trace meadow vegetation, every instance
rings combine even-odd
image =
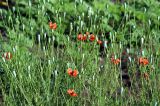
[[[160,22],[160,0],[76,0],[18,0],[6,3],[5,0],[0,0],[0,82],[0,104],[6,106],[156,106],[160,105]],[[124,86],[121,76],[121,59],[123,50],[127,48],[129,56],[128,66],[128,73],[131,78],[131,89]],[[138,69],[141,74],[137,79],[134,75]],[[1,5],[5,5],[3,9]],[[100,55],[104,53],[104,57]],[[10,6],[6,8],[7,4]],[[104,60],[102,63],[100,59]],[[137,70],[137,64],[139,66]]]

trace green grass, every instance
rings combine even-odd
[[[39,0],[35,1],[21,0],[17,0],[14,13],[10,10],[0,10],[0,17],[4,17],[0,22],[0,26],[5,27],[8,37],[7,41],[4,41],[5,37],[0,37],[0,55],[2,55],[6,52],[11,52],[13,56],[10,61],[0,57],[0,94],[3,98],[3,102],[0,104],[6,106],[84,106],[158,106],[160,103],[160,70],[159,72],[160,64],[160,15],[159,6],[160,2],[153,0],[147,1],[143,0],[137,1],[131,1],[131,0],[121,4],[103,0],[100,2],[97,0],[88,2],[87,0],[83,0],[82,4],[79,0],[77,2],[64,0]],[[120,58],[122,52],[126,45],[130,45],[129,52],[130,55],[137,54],[139,58],[142,56],[148,58],[149,62],[148,66],[140,66],[140,70],[142,74],[146,72],[149,74],[149,80],[146,80],[143,76],[139,79],[132,79],[132,85],[131,94],[129,95],[128,88],[123,87],[121,80],[119,77],[121,73],[119,65],[114,65],[110,59],[111,55],[115,54],[116,58]],[[105,61],[104,69],[100,73],[99,70],[100,66],[99,57],[99,46],[96,41],[92,42],[88,41],[84,42],[77,40],[77,36],[81,31],[84,35],[87,31],[92,32],[96,37],[102,40],[107,40],[106,36],[110,35],[111,43],[106,47],[107,55],[104,59]],[[136,61],[132,58],[129,68],[129,73],[133,76],[136,71]],[[76,78],[70,77],[67,73],[68,68],[76,69],[80,72]],[[76,97],[72,97],[67,94],[67,89],[74,89],[78,96]],[[58,26],[56,30],[51,30],[49,27],[49,21],[56,22]],[[117,89],[124,89],[121,94],[116,96]],[[136,80],[139,80],[141,87],[136,87]],[[55,42],[59,42],[57,48],[54,47]],[[141,48],[144,52],[141,56],[139,53]],[[60,45],[65,45],[65,48],[60,48]],[[18,4],[25,5],[21,8]],[[40,37],[40,41],[38,41],[38,34]],[[143,38],[144,40],[143,45],[141,39]]]

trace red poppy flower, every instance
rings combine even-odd
[[[120,59],[115,59],[114,64],[117,65],[120,63]]]
[[[111,62],[115,64],[116,65],[118,65],[120,63],[120,59],[115,59],[113,56],[111,59]]]
[[[96,42],[100,45],[102,45],[103,42],[100,40],[99,40]]]
[[[56,30],[57,28],[57,24],[55,23],[50,22],[49,24],[50,28],[51,29],[52,29]]]
[[[79,34],[77,37],[78,40],[83,40],[84,39],[82,34]]]
[[[2,57],[6,59],[6,60],[10,60],[12,58],[12,54],[9,52],[7,52],[3,54]]]
[[[72,73],[72,69],[70,68],[68,68],[67,72],[70,76]]]
[[[72,76],[75,77],[78,75],[78,71],[77,70],[73,70],[75,71],[72,71]]]
[[[68,89],[67,92],[70,96],[75,97],[77,97],[78,96],[76,92],[72,89]]]
[[[76,70],[72,70],[70,67],[67,71],[68,75],[73,77],[77,77],[78,73],[78,71]]]
[[[139,63],[142,65],[148,65],[149,63],[148,59],[140,57],[139,59]]]
[[[90,37],[90,41],[94,41],[96,37],[94,36],[96,35],[91,34]]]
[[[83,39],[83,41],[87,40],[87,36],[85,34],[82,39]]]

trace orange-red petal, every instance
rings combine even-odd
[[[116,65],[118,65],[120,63],[120,59],[116,59],[113,57],[111,57],[111,62],[115,64]]]
[[[85,35],[82,37],[83,41],[87,40],[87,36]]]
[[[88,32],[86,32],[87,37],[90,33]]]
[[[72,94],[74,91],[73,89],[68,89],[67,92],[68,94]]]
[[[57,24],[55,23],[49,22],[49,26],[51,30],[52,29],[56,30],[57,28]]]
[[[91,34],[90,37],[90,41],[94,41],[95,39],[95,35]]]
[[[149,63],[148,59],[140,57],[139,59],[139,63],[142,65],[148,65]]]
[[[68,67],[67,72],[69,75],[72,75],[72,70],[73,69],[69,68]]]
[[[143,62],[143,58],[141,56],[139,59],[140,64],[144,63]]]
[[[114,62],[115,65],[116,63],[116,65],[120,63],[120,59],[116,59]]]
[[[100,45],[102,45],[103,42],[100,40],[99,40],[96,42]]]
[[[76,97],[78,96],[77,93],[74,92],[74,94],[73,92],[71,96]]]
[[[145,65],[149,64],[149,62],[146,58],[145,60],[144,58],[143,63]]]
[[[78,96],[76,92],[72,89],[68,89],[67,92],[70,96],[74,97]]]
[[[83,35],[81,34],[80,33],[77,37],[78,40],[83,40]]]
[[[72,75],[74,76],[72,77],[76,77],[78,75],[78,71],[76,70],[74,70]]]
[[[56,30],[57,28],[57,24],[55,23],[53,23],[53,29]]]

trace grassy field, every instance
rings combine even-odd
[[[7,2],[4,0],[0,0],[0,83],[0,105],[5,106],[159,106],[160,104],[160,20],[160,2],[157,0],[15,0],[17,1],[9,0]],[[123,78],[124,69],[122,68],[126,63],[125,70],[127,70],[128,79]],[[132,85],[128,88],[125,84],[129,79]],[[123,60],[123,56],[127,56],[126,61]]]

